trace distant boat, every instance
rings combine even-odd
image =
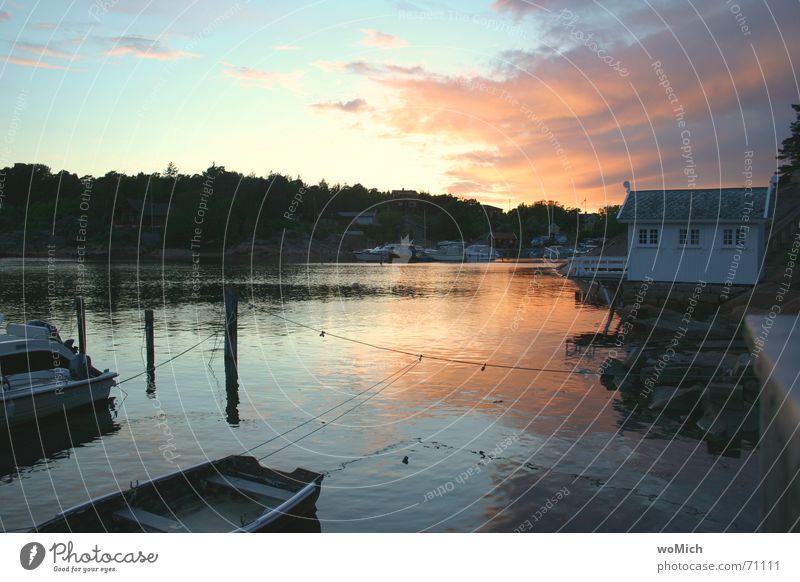
[[[409,263],[427,259],[424,253],[415,247],[409,236],[404,236],[399,243],[392,243],[370,249],[354,252],[354,257],[358,260],[364,262],[378,262]]]
[[[439,262],[463,262],[465,255],[464,243],[460,241],[439,241],[437,249],[426,249],[425,253],[431,260]]]
[[[465,259],[469,262],[490,262],[494,261],[500,257],[499,253],[489,245],[481,245],[477,244],[468,246],[465,250]]]
[[[463,241],[447,241],[439,241],[437,249],[426,249],[425,252],[431,260],[439,262],[488,262],[496,260],[501,255],[489,245],[482,245],[478,244],[466,246]]]
[[[66,511],[53,519],[33,528],[32,532],[49,533],[95,533],[104,532],[121,533],[150,532],[167,533],[190,532],[279,532],[292,527],[292,521],[314,519],[314,510],[324,475],[299,468],[287,473],[264,467],[254,457],[234,455],[178,471],[120,492],[112,493]]]
[[[117,373],[106,370],[102,372],[93,367],[89,358],[72,347],[72,341],[62,342],[55,326],[35,319],[25,324],[8,324],[5,334],[0,334],[0,399],[3,408],[0,414],[0,430],[34,421],[47,416],[90,405],[108,399],[111,389],[115,384]],[[5,318],[0,316],[0,326]]]
[[[365,262],[388,262],[391,257],[389,250],[384,247],[376,247],[372,249],[366,249],[359,251],[355,251],[353,254],[358,261]]]

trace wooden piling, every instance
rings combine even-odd
[[[239,417],[238,406],[239,402],[238,385],[238,351],[237,347],[238,325],[238,294],[235,288],[225,287],[224,292],[225,314],[225,343],[224,354],[226,385],[226,394],[227,398],[226,409],[227,423],[234,425],[239,425]]]
[[[144,313],[146,346],[147,370],[147,392],[151,392],[155,391],[155,359],[154,336],[154,312],[150,309],[146,309]]]
[[[229,390],[233,387],[238,388],[237,348],[238,314],[238,294],[236,288],[225,287],[224,292],[225,314],[225,343],[224,358],[225,366],[226,386]]]
[[[86,332],[85,309],[84,298],[78,295],[75,299],[75,306],[77,323],[78,345],[79,354],[86,354],[87,343],[86,338]]]

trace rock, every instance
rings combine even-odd
[[[628,370],[621,360],[613,358],[608,358],[601,367],[602,371],[600,375],[600,383],[611,391],[617,389],[615,381],[615,377],[619,375],[624,375]]]
[[[702,387],[698,385],[693,386],[685,389],[670,387],[656,387],[651,394],[649,408],[655,411],[661,410],[678,413],[686,413],[691,411],[696,405],[702,393]]]
[[[742,386],[734,382],[712,382],[707,385],[704,390],[704,397],[711,402],[720,407],[733,410],[733,409],[740,410],[743,406],[743,393]]]
[[[725,437],[728,433],[728,426],[724,419],[719,413],[719,411],[715,405],[707,401],[704,405],[704,415],[694,423],[704,434],[707,438],[718,439]]]

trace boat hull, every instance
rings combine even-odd
[[[116,372],[106,372],[99,376],[83,380],[65,382],[47,387],[36,387],[6,391],[2,396],[2,410],[0,410],[0,431],[10,427],[32,423],[49,416],[93,405],[109,398],[111,388],[115,385]]]
[[[390,258],[389,253],[379,253],[364,251],[362,252],[354,252],[353,255],[356,260],[363,262],[371,262],[375,263],[382,262],[387,262]]]
[[[30,531],[42,533],[81,532],[87,533],[106,532],[131,533],[142,532],[177,533],[202,532],[232,532],[241,533],[296,531],[298,519],[318,523],[313,513],[319,495],[323,475],[302,469],[287,473],[264,467],[251,456],[231,456],[175,472],[120,492],[112,493],[66,511],[48,522],[38,525]],[[261,496],[260,489],[284,492],[283,498],[268,502]],[[241,515],[255,516],[245,522]],[[245,508],[250,514],[241,514]]]

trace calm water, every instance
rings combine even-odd
[[[732,456],[711,455],[705,444],[684,433],[677,421],[636,412],[600,385],[594,372],[607,355],[603,348],[572,353],[570,339],[603,328],[606,311],[576,303],[573,284],[527,264],[303,265],[226,265],[224,269],[203,263],[194,280],[190,261],[175,264],[95,263],[82,272],[71,262],[57,262],[54,301],[48,299],[46,261],[1,260],[0,310],[12,322],[42,317],[58,324],[64,338],[73,335],[72,298],[82,284],[88,307],[89,351],[97,368],[115,368],[123,379],[144,369],[142,309],[156,309],[156,358],[159,363],[221,328],[222,280],[241,287],[239,354],[241,382],[238,407],[227,400],[219,336],[157,371],[157,393],[147,395],[143,376],[113,390],[117,402],[110,413],[85,413],[0,441],[0,518],[4,529],[24,528],[95,496],[192,464],[242,451],[326,411],[417,359],[327,337],[268,315],[273,312],[328,332],[426,355],[574,371],[568,374],[513,371],[445,363],[425,358],[397,381],[367,401],[369,392],[321,418],[328,421],[360,402],[364,404],[294,445],[288,443],[324,425],[318,420],[255,451],[260,456],[282,449],[263,462],[278,468],[304,467],[327,473],[316,511],[322,531],[512,531],[527,520],[534,531],[754,530],[757,522],[757,459],[746,443]]]

